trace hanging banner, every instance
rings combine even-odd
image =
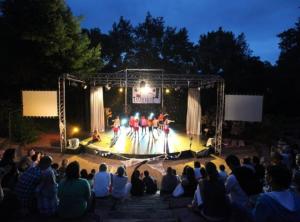
[[[132,103],[141,104],[159,104],[160,102],[161,92],[160,88],[146,87],[133,87],[132,92]]]

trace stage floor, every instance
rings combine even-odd
[[[92,143],[91,145],[87,143],[92,139],[90,138],[81,141],[80,144],[84,146],[94,150],[120,154],[137,155],[157,155],[167,153],[173,153],[190,150],[197,152],[205,149],[205,147],[200,139],[200,136],[195,135],[191,137],[184,132],[179,130],[175,130],[171,128],[169,133],[168,138],[166,138],[164,132],[154,130],[153,136],[147,130],[144,134],[140,128],[139,135],[135,137],[134,133],[130,133],[130,128],[122,126],[120,130],[117,138],[114,137],[112,130],[100,134],[101,136],[101,142]]]

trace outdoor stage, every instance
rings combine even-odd
[[[149,134],[148,130],[142,134],[141,127],[139,131],[139,136],[134,137],[134,133],[130,133],[130,128],[122,126],[119,132],[119,136],[114,139],[114,136],[112,130],[102,133],[101,134],[101,142],[97,142],[92,144],[87,143],[92,139],[90,138],[81,141],[80,144],[85,147],[92,150],[99,151],[108,152],[116,154],[133,155],[140,155],[144,156],[149,155],[158,155],[166,153],[177,153],[190,150],[196,152],[203,150],[206,147],[203,145],[206,141],[201,141],[200,136],[195,135],[191,136],[187,135],[184,131],[176,130],[170,128],[170,132],[167,139],[165,136],[164,132],[154,130],[153,137],[151,133]]]

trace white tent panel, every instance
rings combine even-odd
[[[226,95],[225,98],[225,120],[236,121],[261,122],[262,121],[263,101],[263,96],[241,95]]]
[[[58,115],[57,100],[57,91],[22,91],[23,112],[23,116],[28,117],[57,117]]]

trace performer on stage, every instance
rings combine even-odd
[[[114,121],[113,127],[114,137],[114,138],[118,137],[118,132],[120,127],[117,121]]]
[[[167,119],[169,118],[167,116],[166,118],[163,125],[163,128],[165,135],[166,140],[168,138],[169,130],[170,132],[169,125],[171,122],[176,122],[172,120]]]
[[[134,131],[134,125],[135,121],[134,116],[130,116],[129,123],[130,129],[130,133],[133,133]]]
[[[158,131],[157,132],[159,124],[159,123],[157,118],[154,118],[152,122],[153,129],[153,133],[155,129],[157,133]]]
[[[158,117],[159,129],[162,130],[163,130],[164,121],[164,117],[163,113],[160,113]]]
[[[148,121],[148,127],[149,135],[149,137],[151,132],[152,136],[153,138],[153,120],[149,118]]]
[[[99,133],[97,129],[95,129],[92,135],[92,140],[90,140],[87,144],[87,145],[97,142],[101,142],[101,138]]]
[[[143,134],[144,130],[146,134],[146,128],[148,124],[147,125],[147,120],[144,115],[143,117],[142,115],[141,120],[142,134]]]
[[[135,119],[134,125],[134,129],[135,135],[134,135],[136,138],[136,135],[139,136],[139,120],[137,119]]]

